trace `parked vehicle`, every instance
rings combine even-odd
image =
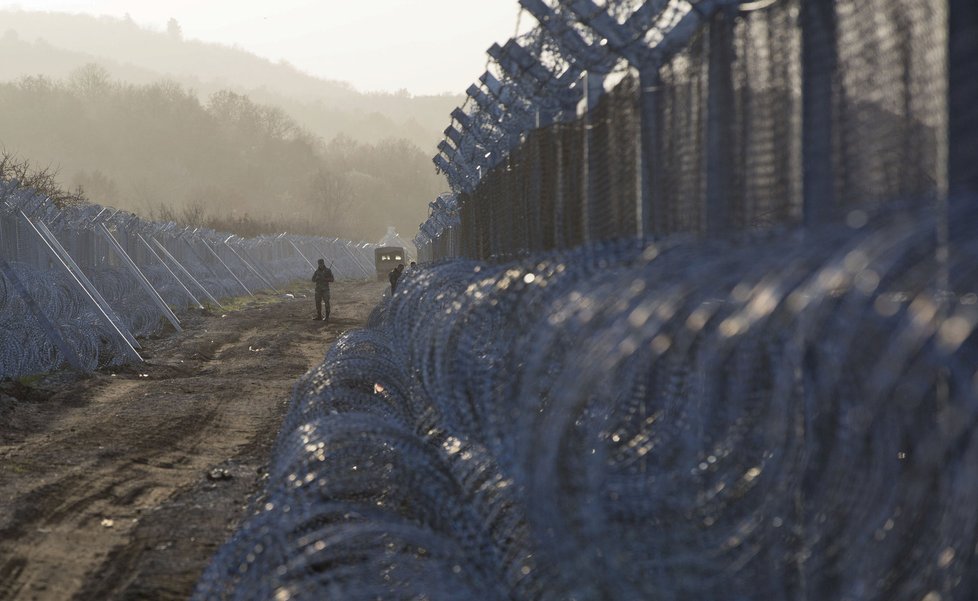
[[[375,261],[377,277],[378,281],[386,281],[389,272],[399,264],[405,262],[405,251],[403,247],[380,247],[375,249]]]

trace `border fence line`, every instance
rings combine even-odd
[[[969,0],[773,0],[761,2],[733,0],[610,0],[601,6],[591,0],[520,0],[521,7],[539,21],[531,30],[489,50],[489,68],[467,92],[467,103],[455,110],[434,162],[450,181],[454,202],[435,205],[416,242],[426,260],[457,256],[481,259],[556,249],[624,237],[655,239],[682,233],[708,239],[771,227],[816,226],[887,208],[931,207],[946,213],[946,201],[965,202],[977,195],[978,85],[973,74],[978,61],[978,19]]]
[[[179,313],[189,308],[203,309],[204,301],[220,307],[218,299],[270,289],[310,276],[311,257],[331,260],[337,279],[371,279],[375,276],[369,268],[373,246],[345,240],[283,234],[248,239],[211,230],[143,220],[132,214],[96,205],[58,207],[49,199],[12,181],[0,183],[0,351],[0,377],[15,377],[48,371],[64,364],[83,370],[141,360],[137,337],[159,332],[165,319],[177,332],[181,329]]]
[[[978,171],[978,5],[972,0],[603,0],[519,0],[540,24],[518,38],[490,48],[490,65],[453,116],[435,160],[453,188],[436,199],[415,240],[422,267],[405,271],[396,294],[382,300],[365,329],[344,334],[296,387],[253,515],[215,557],[198,584],[194,599],[567,599],[965,601],[978,596]]]

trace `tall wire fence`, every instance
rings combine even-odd
[[[436,200],[416,239],[422,268],[405,272],[395,295],[377,308],[366,329],[345,335],[297,386],[273,456],[268,483],[249,520],[219,552],[198,585],[195,599],[822,600],[966,601],[978,597],[978,192],[978,5],[970,0],[770,0],[743,2],[728,0],[520,0],[539,25],[490,50],[490,66],[455,112],[436,161],[454,189]]]
[[[179,313],[192,307],[220,306],[220,298],[248,295],[310,277],[318,258],[326,258],[338,278],[374,278],[372,246],[338,239],[282,235],[246,239],[214,231],[142,220],[132,214],[95,205],[57,207],[47,198],[11,182],[0,182],[0,379],[46,372],[63,365],[85,370],[141,360],[137,337],[156,333],[167,326],[180,330]]]
[[[435,161],[451,182],[459,223],[433,227],[438,234],[420,236],[421,255],[433,259],[457,256],[486,259],[634,236],[659,239],[679,233],[707,239],[766,228],[809,226],[846,219],[851,213],[874,214],[883,209],[928,206],[938,211],[959,182],[973,194],[975,149],[974,16],[970,3],[961,0],[773,1],[701,0],[611,1],[599,6],[590,0],[520,0],[522,7],[540,23],[502,46],[492,46],[487,71],[469,91],[466,104],[455,111]],[[455,242],[437,244],[442,234]]]

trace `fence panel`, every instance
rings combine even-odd
[[[742,2],[730,0],[612,3],[606,8],[590,8],[588,0],[561,0],[549,4],[527,2],[542,24],[494,53],[495,68],[510,85],[493,110],[520,106],[546,106],[555,119],[527,129],[520,145],[493,149],[510,157],[494,167],[478,163],[478,154],[454,155],[450,164],[465,172],[483,174],[475,181],[452,179],[462,208],[471,201],[492,206],[461,214],[479,222],[458,231],[463,241],[471,228],[479,241],[469,245],[471,258],[505,257],[530,249],[566,248],[635,234],[661,237],[680,233],[709,239],[756,229],[845,220],[854,209],[869,215],[890,206],[931,205],[949,190],[948,166],[973,148],[959,132],[949,131],[949,74],[955,74],[960,98],[970,94],[964,64],[972,59],[965,33],[955,35],[956,63],[949,62],[952,27],[968,33],[969,8],[958,8],[959,21],[949,19],[949,4],[959,0],[861,0]],[[569,108],[589,85],[585,71],[625,75],[588,114],[577,115]],[[955,119],[968,129],[970,104],[957,102]],[[478,116],[479,108],[452,113]],[[470,136],[461,124],[463,148]],[[514,104],[511,95],[521,93],[521,105]]]

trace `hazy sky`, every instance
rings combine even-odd
[[[284,59],[303,70],[318,76],[347,81],[362,91],[406,89],[415,94],[446,92],[461,93],[482,74],[486,63],[485,51],[494,41],[503,42],[514,35],[519,11],[517,0],[167,0],[22,0],[15,2],[0,0],[0,6],[34,10],[82,13],[122,17],[128,12],[137,23],[163,31],[170,16],[178,20],[186,37],[237,46],[272,60]]]

